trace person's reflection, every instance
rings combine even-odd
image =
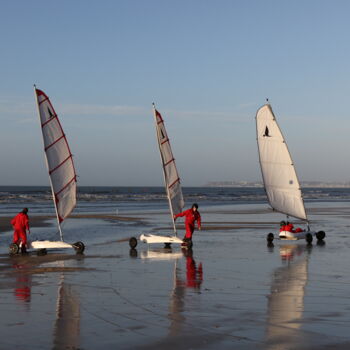
[[[200,288],[203,281],[203,267],[201,262],[198,267],[193,257],[193,251],[189,249],[183,248],[182,252],[186,260],[186,280],[183,276],[183,273],[181,273],[181,269],[177,266],[177,261],[175,262],[174,269],[174,287],[173,291],[171,295],[170,304],[170,317],[171,321],[169,329],[169,337],[177,336],[183,332],[183,328],[185,317],[183,313],[185,308],[185,300],[186,290],[193,289],[198,292]]]
[[[16,282],[14,292],[15,298],[19,301],[24,303],[28,305],[27,307],[29,308],[29,304],[31,300],[31,294],[32,276],[30,273],[26,273],[25,268],[26,270],[26,266],[23,264],[14,264],[13,266],[16,270]]]
[[[203,281],[203,268],[202,263],[200,263],[197,268],[197,266],[195,261],[193,257],[193,250],[191,249],[183,249],[182,251],[184,255],[186,258],[186,287],[191,288],[195,288],[193,289],[199,290]]]

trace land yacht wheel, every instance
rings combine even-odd
[[[18,254],[19,250],[20,249],[18,244],[14,243],[12,243],[11,245],[10,243],[9,250],[9,254],[12,255]]]
[[[305,239],[308,244],[311,244],[313,240],[313,237],[311,233],[307,233],[305,236]]]
[[[43,256],[47,255],[47,251],[44,247],[43,249],[39,249],[37,252],[38,257],[39,256]]]
[[[268,243],[272,243],[274,239],[274,234],[272,233],[268,233],[267,237],[266,238]]]
[[[76,252],[76,253],[80,254],[84,252],[85,248],[85,244],[84,246],[83,242],[79,241],[73,244],[72,245]]]
[[[164,249],[171,249],[171,243],[165,243],[164,245]]]
[[[322,241],[325,237],[326,235],[324,231],[318,231],[316,234],[316,236],[317,240]]]
[[[132,249],[136,248],[137,244],[138,243],[136,238],[135,237],[131,237],[129,240],[129,245],[131,249]]]

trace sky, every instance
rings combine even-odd
[[[256,142],[255,113],[268,97],[285,137],[301,181],[350,181],[350,175],[350,114],[348,106],[350,87],[350,2],[337,0],[263,0],[216,0],[99,0],[50,1],[0,0],[0,158],[1,162],[0,185],[49,185],[33,89],[34,83],[48,95],[59,117],[74,156],[80,186],[163,186],[163,180],[153,122],[152,101],[163,116],[183,186],[200,186],[212,181],[261,181]]]

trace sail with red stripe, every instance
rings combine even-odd
[[[76,205],[76,173],[71,152],[65,135],[57,115],[47,95],[42,91],[35,88],[35,94],[36,96],[44,144],[44,148],[53,196],[58,222],[59,224],[67,218]]]
[[[161,159],[163,170],[165,185],[171,213],[172,216],[181,212],[184,206],[184,202],[183,197],[180,180],[176,166],[174,157],[172,152],[170,143],[165,127],[163,119],[160,113],[154,108],[154,113],[157,137]],[[174,230],[176,234],[176,229],[174,224]]]

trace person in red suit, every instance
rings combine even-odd
[[[19,245],[21,241],[22,243],[21,249],[22,253],[26,253],[27,239],[26,231],[27,232],[28,230],[28,234],[30,234],[29,221],[28,215],[27,214],[28,212],[28,208],[25,208],[11,220],[11,223],[14,229],[14,232],[13,243]]]
[[[174,220],[175,220],[179,217],[184,217],[185,215],[185,227],[186,231],[184,239],[184,241],[193,239],[192,238],[192,236],[195,229],[195,223],[197,220],[197,225],[199,230],[201,230],[201,218],[200,214],[198,210],[198,204],[194,203],[191,208],[174,216]]]

